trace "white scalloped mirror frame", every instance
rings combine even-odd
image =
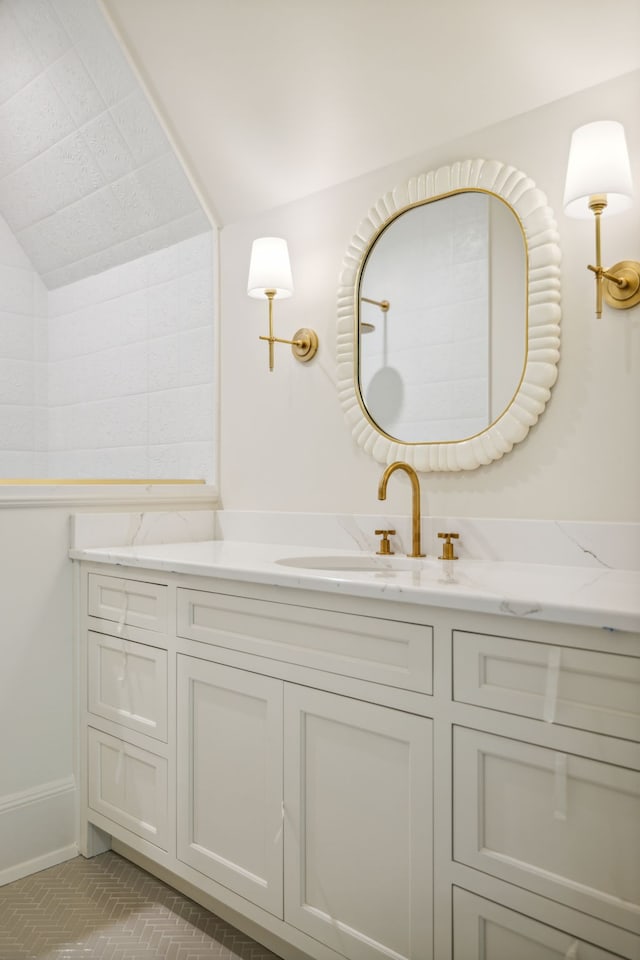
[[[544,194],[525,173],[498,161],[470,158],[415,177],[380,198],[360,225],[347,250],[343,263],[338,294],[337,351],[337,384],[344,415],[357,443],[379,463],[390,463],[399,459],[421,472],[471,470],[500,458],[525,438],[544,410],[557,375],[560,340],[560,268],[561,254],[555,220]],[[484,190],[501,198],[509,205],[520,222],[526,242],[527,260],[527,352],[522,380],[510,404],[497,419],[479,434],[462,440],[414,443],[399,441],[384,433],[369,416],[359,391],[357,364],[358,286],[363,265],[372,243],[386,226],[406,209],[449,193],[467,189]]]

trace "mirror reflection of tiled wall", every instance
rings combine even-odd
[[[94,0],[4,0],[0,5],[0,258],[0,477],[209,478],[213,470],[213,239],[210,224],[164,132]]]
[[[397,219],[372,250],[364,275],[363,286],[370,295],[371,273],[375,278],[374,297],[389,299],[391,306],[385,314],[372,304],[363,304],[363,319],[372,321],[373,329],[361,338],[361,382],[366,403],[374,420],[393,437],[408,442],[436,442],[469,437],[488,426],[491,387],[488,362],[489,320],[488,274],[489,266],[489,208],[485,194],[466,193],[412,209]]]

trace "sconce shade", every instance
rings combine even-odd
[[[593,212],[589,207],[589,198],[593,195],[606,195],[607,204],[602,212],[603,216],[621,212],[631,206],[633,191],[629,158],[623,125],[616,121],[596,121],[577,128],[572,134],[567,170],[563,205],[567,216],[578,218],[592,218]]]
[[[275,298],[283,298],[290,297],[293,292],[293,283],[287,244],[286,240],[273,237],[263,237],[253,241],[251,254],[247,292],[250,297],[257,298],[265,298],[265,290],[275,290]]]

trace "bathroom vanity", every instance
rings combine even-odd
[[[640,640],[636,573],[462,561],[452,570],[433,560],[390,559],[328,551],[212,541],[198,544],[75,550],[79,596],[81,850],[89,856],[114,843],[119,850],[220,913],[286,958],[389,960],[597,960],[640,957]]]

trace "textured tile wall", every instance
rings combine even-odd
[[[54,289],[202,233],[210,225],[184,172],[95,0],[0,0],[0,209],[47,286]]]
[[[367,404],[375,419],[392,435],[405,441],[419,437],[436,441],[473,435],[488,423],[490,387],[488,376],[488,211],[485,196],[467,194],[462,205],[449,200],[419,208],[394,224],[393,246],[384,243],[385,235],[375,248],[364,275],[363,290],[371,299],[391,301],[390,311],[384,315],[377,305],[363,304],[363,319],[372,322],[374,329],[362,337],[361,380]]]
[[[37,339],[41,334],[41,324],[47,309],[47,291],[4,220],[0,215],[0,476],[35,476],[40,474],[44,466],[46,383],[46,358]]]
[[[213,271],[212,233],[207,233],[49,293],[48,350],[48,476],[208,479],[212,477],[214,410]]]
[[[47,291],[5,221],[0,215],[0,477],[151,478],[211,479],[214,449],[213,235],[209,232],[54,291]]]

